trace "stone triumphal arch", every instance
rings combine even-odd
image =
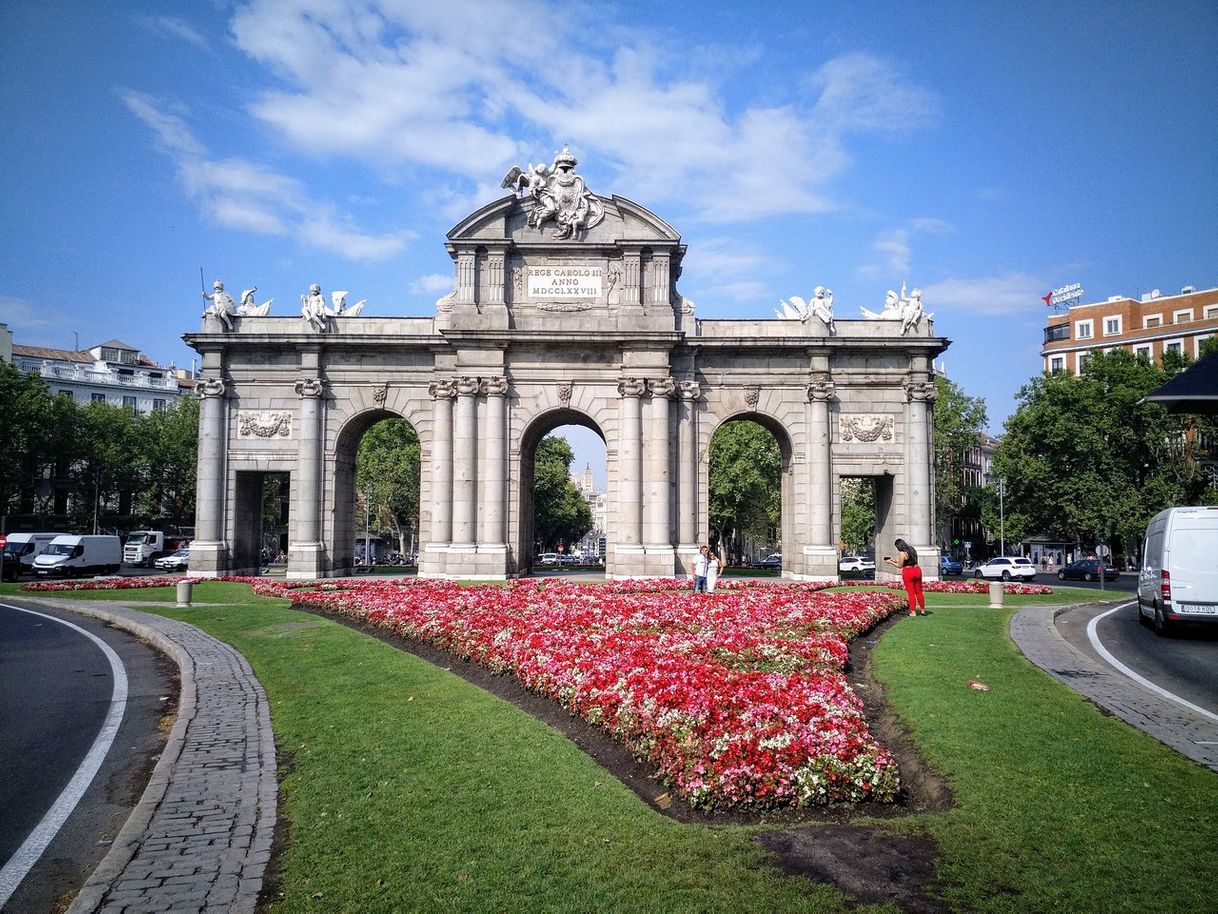
[[[430,317],[369,317],[334,292],[331,305],[314,286],[295,315],[272,316],[247,293],[237,308],[218,283],[200,332],[185,337],[202,358],[197,518],[190,573],[203,576],[254,571],[259,565],[262,480],[269,474],[289,474],[288,576],[297,579],[346,574],[354,565],[354,451],[363,432],[382,418],[404,417],[415,427],[421,446],[420,576],[498,579],[526,573],[532,565],[532,461],[540,438],[559,425],[581,424],[599,433],[606,443],[608,471],[607,575],[624,577],[680,574],[707,534],[707,452],[714,431],[730,419],[753,418],[774,432],[783,455],[781,534],[784,576],[799,579],[836,578],[842,477],[873,477],[877,494],[877,539],[884,547],[901,535],[917,548],[928,578],[938,575],[938,550],[934,548],[931,417],[934,357],[949,345],[934,334],[917,290],[856,321],[833,317],[831,292],[783,303],[782,320],[702,320],[677,288],[686,247],[670,224],[627,198],[591,194],[565,149],[551,165],[511,170],[503,183],[513,192],[471,214],[448,232],[446,247],[455,264],[455,284]]]

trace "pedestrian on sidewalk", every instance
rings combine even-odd
[[[710,593],[714,592],[718,577],[722,569],[723,564],[717,552],[712,549],[708,549],[706,587],[706,592]]]
[[[909,606],[909,613],[911,617],[917,614],[926,615],[926,606],[923,590],[922,573],[919,565],[916,550],[899,537],[894,544],[898,552],[895,557],[886,557],[885,562],[901,570],[902,578],[907,594]]]

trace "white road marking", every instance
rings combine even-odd
[[[1087,626],[1088,637],[1094,649],[1111,665],[1120,672],[1149,690],[1161,696],[1218,723],[1218,715],[1187,700],[1155,684],[1123,664],[1103,646],[1097,634],[1098,623],[1109,615],[1133,605],[1133,601],[1119,605],[1093,618]]]
[[[99,769],[115,738],[124,715],[128,692],[128,682],[124,665],[112,648],[98,637],[73,623],[53,616],[7,604],[0,604],[4,607],[44,618],[71,628],[93,641],[107,658],[112,671],[113,687],[109,710],[92,746],[74,775],[43,818],[0,871],[0,910],[4,905],[45,851],[76,806]]]

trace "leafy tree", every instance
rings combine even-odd
[[[139,417],[139,457],[143,486],[137,501],[137,510],[152,520],[163,519],[172,527],[190,524],[194,518],[198,441],[199,407],[197,397],[180,397],[170,408]]]
[[[534,465],[534,535],[544,551],[554,551],[560,544],[569,547],[581,540],[593,527],[592,513],[587,501],[576,487],[570,476],[570,467],[574,459],[574,454],[568,442],[561,437],[547,436],[537,446]]]
[[[742,560],[743,547],[746,540],[767,544],[772,541],[771,530],[779,526],[781,517],[781,452],[774,435],[758,423],[746,420],[727,422],[714,433],[709,448],[709,518],[711,526],[717,530],[729,564],[739,564]]]
[[[373,425],[360,440],[357,456],[356,486],[359,499],[370,498],[371,509],[379,528],[391,530],[398,542],[398,551],[404,555],[409,553],[408,539],[418,526],[420,487],[420,444],[415,429],[407,420],[389,419]]]
[[[980,443],[988,420],[984,399],[967,396],[958,385],[944,377],[936,375],[934,381],[938,390],[933,413],[933,426],[935,457],[935,491],[937,532],[939,544],[945,546],[951,541],[952,517],[965,516],[980,510],[975,501],[977,494],[973,488],[964,485],[963,460],[966,451]]]
[[[139,417],[127,408],[107,403],[94,402],[79,409],[76,437],[77,444],[72,469],[77,482],[76,491],[88,494],[88,500],[78,499],[72,505],[75,524],[81,528],[94,529],[104,527],[103,516],[108,511],[125,517],[131,513],[133,496],[142,488],[143,478],[140,454],[142,443]]]
[[[848,552],[857,552],[874,541],[876,521],[874,480],[870,478],[844,478],[842,482],[841,494],[842,508],[840,539]]]
[[[1123,539],[1127,551],[1133,551],[1149,517],[1166,506],[1196,502],[1208,483],[1198,467],[1198,437],[1188,432],[1198,424],[1195,417],[1170,417],[1158,405],[1140,402],[1185,362],[1168,360],[1164,369],[1119,349],[1091,356],[1079,377],[1061,373],[1034,378],[1020,392],[1020,405],[1007,422],[1004,437],[994,456],[994,473],[1006,480],[1006,530],[1008,542],[1036,533],[1046,533],[1084,545]],[[987,527],[998,529],[997,492],[989,491],[983,513]]]
[[[75,442],[76,409],[72,401],[64,397],[51,394],[41,378],[22,372],[7,362],[0,362],[0,441],[4,442],[5,458],[0,464],[0,515],[16,510],[27,512],[48,510],[52,491],[42,481],[58,478],[67,467],[66,457]]]

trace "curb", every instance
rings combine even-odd
[[[1026,606],[1019,609],[1009,623],[1009,634],[1026,659],[1092,702],[1195,762],[1218,773],[1218,724],[1142,687],[1117,671],[1088,657],[1063,638],[1054,625],[1057,616],[1077,606]],[[1129,601],[1125,598],[1098,605],[1117,605]]]
[[[124,604],[106,603],[105,608],[74,600],[28,598],[33,602],[104,621],[134,634],[170,657],[180,669],[180,695],[177,716],[148,784],[110,848],[69,906],[67,914],[91,914],[98,911],[153,911],[178,910],[254,912],[268,861],[277,815],[276,757],[267,698],[246,660],[230,646],[188,624],[148,614]],[[237,726],[216,727],[217,721]]]

